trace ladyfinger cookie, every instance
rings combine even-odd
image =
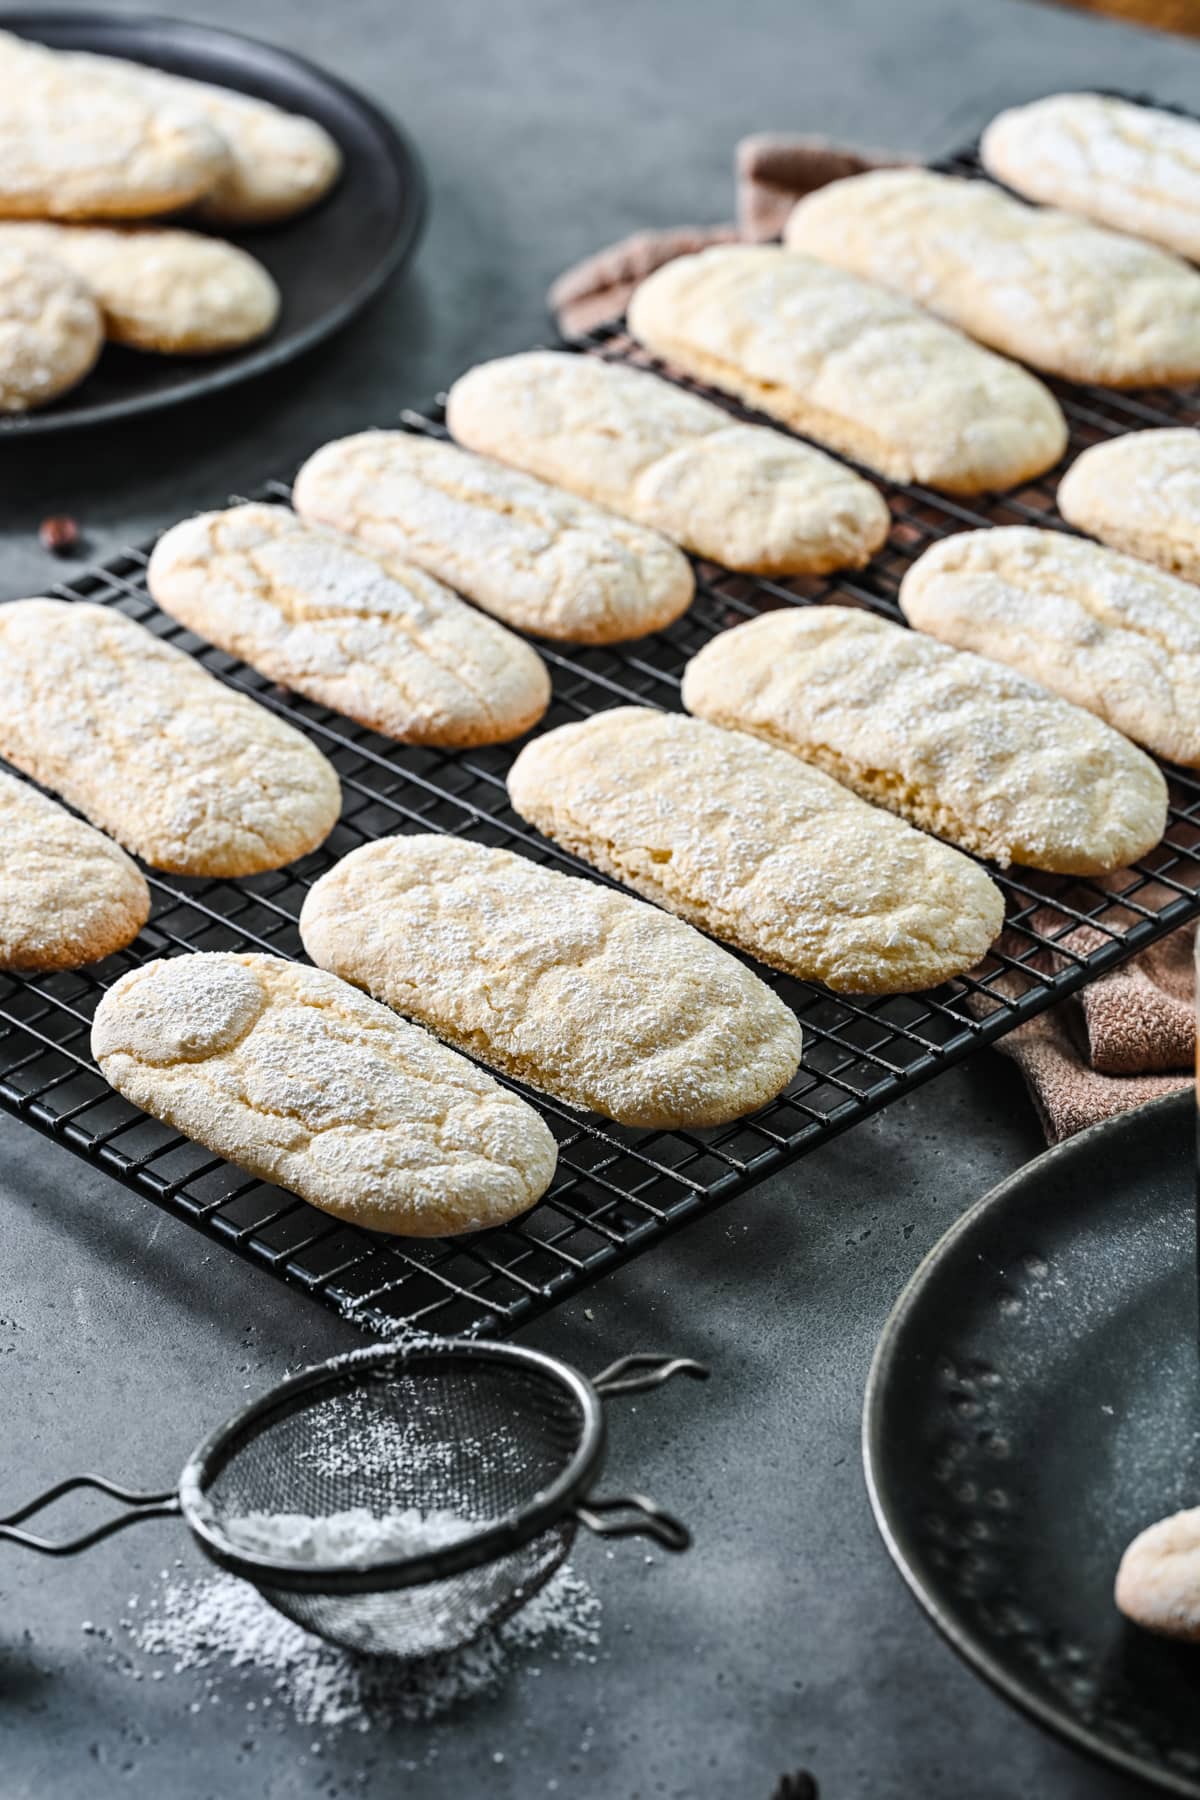
[[[630,1126],[669,1128],[721,1124],[766,1105],[796,1073],[802,1036],[794,1015],[751,970],[680,920],[608,887],[539,866],[523,857],[443,835],[397,836],[367,844],[344,858],[310,890],[300,917],[301,937],[313,960],[480,1060],[542,1091]]]
[[[237,229],[273,223],[309,209],[331,188],[341,171],[342,157],[337,143],[316,120],[284,110],[261,98],[111,56],[73,51],[59,54],[71,73],[112,89],[123,89],[144,103],[183,110],[203,118],[221,137],[227,149],[227,164],[216,183],[203,196],[195,210],[209,225]]]
[[[706,400],[648,373],[591,356],[538,350],[480,365],[455,382],[447,401],[447,423],[457,441],[660,532],[685,549],[730,568],[781,575],[862,567],[887,537],[891,515],[876,489],[837,461],[778,432],[740,422]]]
[[[1163,250],[1064,213],[1027,206],[987,182],[960,179],[920,169],[888,169],[837,181],[800,200],[784,229],[787,245],[904,294],[973,337],[1040,370],[1077,381],[1120,387],[1193,381],[1200,375],[1200,274]]]
[[[1163,757],[1187,765],[1200,765],[1200,589],[1136,559],[1059,532],[1022,527],[1003,527],[955,534],[933,545],[909,568],[901,584],[899,602],[909,622],[945,642],[1011,665]]]
[[[42,971],[75,968],[100,960],[131,943],[149,915],[150,897],[146,882],[131,860],[115,843],[24,782],[0,770],[0,834],[4,848],[0,863],[0,969]]]
[[[772,246],[717,247],[667,263],[639,286],[629,307],[629,328],[656,356],[898,481],[924,483],[947,492],[966,494],[1012,487],[1053,465],[1067,446],[1066,424],[1054,397],[1032,375],[977,345],[893,292],[809,256]]]
[[[90,293],[65,266],[46,257],[5,249],[0,237],[0,413],[18,413],[48,403],[80,382],[91,370],[103,345],[104,335],[100,313]]]
[[[1003,925],[1003,897],[982,867],[886,811],[870,806],[828,776],[784,751],[699,719],[637,707],[621,707],[546,733],[525,746],[509,773],[509,799],[517,812],[558,843],[672,912],[773,967],[848,992],[881,993],[921,989],[963,972],[983,957]]]
[[[1079,529],[1115,549],[1155,564],[1187,580],[1200,582],[1200,431],[1183,427],[1128,433],[1089,448],[1074,463],[1060,483],[1056,500],[1062,516]]]
[[[134,218],[175,210],[216,187],[229,170],[229,151],[221,134],[194,108],[146,94],[132,94],[96,80],[60,53],[8,33],[0,33],[0,217],[59,218]]]
[[[831,604],[774,611],[714,637],[686,666],[682,699],[690,711],[719,725],[748,732],[815,764],[859,794],[962,848],[1006,865],[1015,862],[1064,873],[1096,873],[1126,866],[1157,844],[1166,827],[1167,786],[1157,766],[1116,731],[1014,671],[857,609]]]
[[[155,961],[129,972],[105,994],[93,1021],[91,1049],[108,1083],[135,1105],[262,1180],[278,1183],[328,1213],[362,1227],[412,1237],[441,1236],[499,1225],[531,1207],[553,1177],[557,1152],[551,1132],[533,1109],[470,1062],[332,975],[270,955],[205,953]]]
[[[266,334],[276,322],[280,304],[279,290],[263,265],[239,247],[201,233],[173,228],[98,226],[16,221],[0,223],[0,248],[51,258],[72,272],[94,297],[103,317],[105,334],[111,341],[144,351],[172,354],[208,354],[237,348]]]
[[[1200,125],[1194,120],[1113,97],[1090,93],[1065,93],[1006,110],[990,122],[981,139],[981,157],[989,173],[1032,200],[1066,209],[1157,243],[1193,261],[1200,260]]]
[[[1200,1506],[1167,1515],[1141,1531],[1128,1545],[1122,1557],[1114,1585],[1114,1603],[1127,1618],[1145,1630],[1192,1644],[1200,1642]]]
[[[340,787],[335,770],[301,733],[206,672],[197,662],[111,607],[38,598],[0,605],[0,753],[157,869],[188,875],[236,876],[277,868],[314,849],[329,834],[340,812]]]
[[[160,607],[183,624],[276,681],[381,733],[406,742],[458,748],[504,741],[522,734],[542,716],[550,699],[550,681],[544,663],[530,646],[415,567],[302,520],[284,506],[248,504],[191,518],[160,538],[146,571],[150,593]]]
[[[671,623],[687,609],[695,589],[691,569],[681,552],[663,538],[528,476],[440,441],[404,432],[371,431],[327,444],[304,464],[294,485],[293,503],[302,517],[357,536],[374,549],[414,562],[508,624],[552,639],[601,644],[638,637]]]

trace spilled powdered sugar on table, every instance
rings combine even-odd
[[[533,1653],[594,1664],[599,1640],[600,1602],[587,1583],[565,1564],[519,1613],[465,1647],[415,1662],[350,1654],[306,1632],[274,1610],[252,1587],[230,1575],[169,1579],[151,1601],[144,1616],[126,1623],[134,1644],[149,1655],[171,1657],[174,1674],[198,1671],[208,1700],[236,1704],[238,1678],[253,1670],[272,1690],[262,1699],[245,1701],[246,1709],[273,1706],[299,1723],[328,1731],[385,1729],[395,1724],[426,1724],[479,1695],[492,1691],[523,1667],[532,1671]]]
[[[537,1658],[596,1664],[600,1635],[601,1602],[585,1580],[566,1563],[515,1614],[461,1647],[414,1660],[351,1653],[307,1632],[273,1608],[250,1584],[224,1572],[188,1576],[178,1561],[146,1603],[134,1600],[121,1624],[136,1649],[153,1658],[171,1658],[171,1674],[199,1676],[203,1696],[189,1702],[194,1713],[208,1703],[309,1726],[328,1733],[383,1731],[397,1725],[426,1725],[523,1672],[540,1675]],[[314,1518],[303,1514],[251,1513],[225,1521],[225,1534],[251,1551],[306,1562],[375,1561],[410,1556],[478,1530],[480,1521],[443,1506],[398,1508],[379,1516],[360,1506]],[[362,1393],[310,1409],[311,1437],[302,1458],[314,1472],[333,1477],[371,1478],[419,1459],[432,1487],[448,1494],[456,1468],[476,1457],[503,1462],[522,1456],[521,1443],[500,1423],[486,1441],[429,1439],[408,1421],[380,1414]],[[409,1331],[404,1349],[424,1348],[441,1340]],[[349,1364],[372,1353],[372,1345],[338,1359]],[[144,1672],[131,1657],[125,1666],[139,1680]],[[88,1624],[84,1629],[111,1640],[113,1635]],[[154,1669],[150,1678],[163,1679],[169,1670]]]

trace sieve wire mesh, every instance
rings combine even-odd
[[[220,1541],[224,1565],[246,1575],[273,1606],[306,1629],[359,1653],[415,1658],[452,1650],[501,1622],[532,1596],[567,1556],[577,1527],[569,1505],[556,1520],[510,1551],[448,1577],[392,1586],[385,1570],[370,1591],[353,1592],[335,1569],[326,1582],[281,1585],[261,1576],[224,1528],[249,1514],[298,1514],[314,1519],[362,1507],[377,1518],[414,1508],[423,1514],[447,1510],[480,1528],[520,1520],[586,1449],[590,1431],[574,1391],[548,1367],[458,1355],[337,1370],[319,1384],[255,1407],[199,1475],[207,1532]]]

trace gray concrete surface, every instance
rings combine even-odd
[[[641,1485],[690,1520],[697,1544],[686,1559],[582,1543],[576,1560],[605,1605],[597,1664],[520,1667],[494,1697],[435,1727],[318,1740],[313,1731],[206,1704],[198,1677],[109,1662],[84,1620],[115,1629],[132,1593],[149,1594],[174,1556],[198,1563],[175,1525],[147,1525],[73,1563],[49,1564],[0,1550],[0,1795],[9,1800],[124,1794],[222,1800],[253,1796],[571,1796],[573,1800],[767,1800],[783,1771],[807,1765],[827,1800],[1012,1800],[1027,1794],[1106,1800],[1136,1792],[1041,1736],[975,1682],[916,1614],[871,1527],[858,1461],[858,1404],[874,1338],[903,1279],[964,1204],[1040,1147],[1028,1104],[1009,1065],[989,1054],[827,1147],[526,1331],[525,1339],[595,1368],[630,1347],[667,1348],[710,1360],[715,1378],[630,1406],[614,1420],[610,1481]],[[301,9],[280,0],[196,0],[191,15],[284,40],[362,86],[406,121],[428,161],[434,214],[418,267],[340,341],[278,379],[130,431],[17,450],[0,470],[0,592],[33,593],[57,572],[32,535],[47,511],[75,512],[99,553],[289,465],[312,443],[424,398],[477,356],[520,346],[543,334],[542,289],[565,261],[635,226],[729,215],[732,144],[750,128],[803,126],[936,153],[969,135],[1001,104],[1064,85],[1120,84],[1194,102],[1200,49],[1021,0],[606,0],[468,0],[405,7],[383,0]],[[168,1483],[194,1440],[242,1399],[293,1367],[353,1341],[351,1331],[11,1121],[0,1119],[0,1387],[5,1449],[0,1505],[8,1507],[60,1473],[95,1465],[131,1483]]]

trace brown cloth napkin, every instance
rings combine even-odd
[[[997,1046],[1020,1067],[1051,1144],[1094,1123],[1191,1083],[1195,1047],[1192,927],[1183,927],[1117,970],[1101,976],[1080,993],[1006,1035]],[[801,196],[835,180],[878,167],[900,166],[916,159],[889,152],[835,143],[817,135],[756,134],[741,141],[736,152],[737,223],[641,231],[565,270],[549,291],[549,305],[565,335],[580,333],[621,314],[637,284],[665,262],[716,243],[766,241],[780,236],[789,211]],[[1104,933],[1083,925],[1062,940],[1061,950],[1087,953],[1106,940]],[[1033,926],[1051,934],[1062,922],[1062,915],[1050,912]],[[1117,895],[1130,878],[1120,874],[1107,880]]]
[[[564,272],[549,290],[548,303],[562,333],[569,335],[585,332],[602,322],[620,316],[637,284],[666,262],[717,243],[765,241],[779,236],[791,208],[802,195],[840,178],[874,168],[893,166],[914,160],[888,152],[841,145],[821,136],[765,133],[742,139],[736,150],[737,224],[686,226],[641,231],[587,257]]]
[[[1097,978],[1076,995],[999,1039],[997,1047],[1015,1062],[1025,1078],[1049,1143],[1057,1143],[1092,1124],[1191,1084],[1195,1044],[1193,950],[1194,926],[1181,927],[1120,967]],[[1083,925],[1063,939],[1063,948],[1086,954],[1105,941],[1105,933]]]

